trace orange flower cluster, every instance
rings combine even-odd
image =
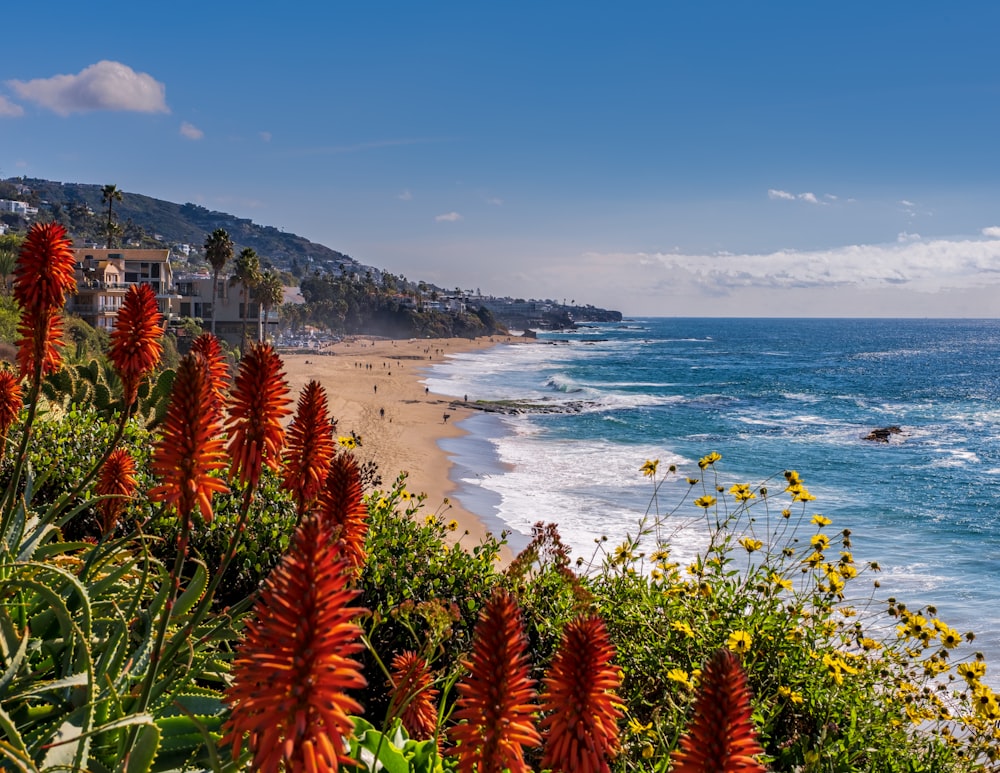
[[[422,740],[433,738],[436,732],[438,715],[436,704],[439,691],[432,687],[433,676],[425,659],[411,651],[405,651],[394,657],[392,664],[392,680],[395,686],[388,710],[389,716],[401,718],[402,724],[411,738]]]
[[[229,385],[230,375],[228,363],[217,338],[210,333],[203,333],[194,339],[189,353],[200,355],[204,358],[209,379],[212,398],[212,409],[215,414],[217,421],[221,422],[224,417],[226,397]]]
[[[695,715],[677,750],[671,755],[674,773],[765,773],[766,768],[753,758],[762,753],[751,718],[750,696],[745,674],[736,655],[726,649],[719,649],[705,666],[700,690],[694,708]]]
[[[99,501],[98,507],[103,535],[107,536],[111,534],[125,505],[125,500],[133,495],[137,487],[135,463],[127,449],[119,448],[114,450],[105,462],[95,484],[95,494],[102,497],[107,496],[114,498]]]
[[[213,403],[212,386],[205,359],[198,354],[188,354],[182,360],[176,371],[171,399],[163,425],[163,435],[155,447],[152,462],[152,471],[162,482],[148,492],[150,500],[164,502],[176,510],[183,523],[190,525],[190,518],[196,504],[206,522],[210,522],[213,514],[211,500],[216,492],[228,491],[226,483],[214,474],[228,466],[221,427]]]
[[[108,356],[122,381],[125,405],[130,406],[135,402],[140,382],[158,364],[162,351],[161,339],[163,318],[158,309],[155,294],[149,284],[131,285],[117,314],[115,326],[110,335],[110,344]]]
[[[541,767],[557,772],[574,773],[609,773],[608,760],[618,749],[618,720],[623,715],[615,704],[619,702],[617,692],[621,683],[620,670],[612,664],[615,653],[603,621],[597,617],[583,617],[570,622],[564,629],[560,646],[544,680],[547,689],[542,698],[542,709],[546,715],[541,727],[547,732]]]
[[[334,433],[336,424],[329,417],[326,392],[318,382],[313,380],[307,384],[300,395],[295,416],[287,431],[287,448],[285,456],[285,469],[283,487],[292,493],[297,503],[299,514],[303,513],[317,497],[324,484],[335,449]]]
[[[21,317],[18,327],[18,362],[22,378],[29,376],[34,380],[44,374],[58,370],[61,364],[59,349],[62,345],[63,326],[61,314],[67,294],[76,292],[75,259],[65,228],[58,223],[36,224],[31,227],[21,249],[14,271],[14,297],[21,309]]]
[[[350,606],[360,591],[349,588],[350,564],[329,547],[332,536],[324,520],[313,516],[305,518],[295,532],[291,548],[268,579],[255,608],[255,622],[249,624],[232,669],[233,681],[225,697],[232,710],[225,726],[224,744],[232,745],[234,761],[240,757],[245,735],[253,756],[251,769],[265,773],[280,771],[337,771],[341,765],[353,765],[345,750],[345,739],[354,727],[349,715],[362,709],[345,691],[366,686],[359,663],[351,657],[363,649],[360,639],[362,629],[353,621],[365,610]]]
[[[256,488],[264,462],[273,470],[278,470],[284,442],[283,418],[291,413],[287,408],[291,401],[288,397],[288,385],[284,378],[281,359],[270,345],[257,343],[250,346],[242,360],[234,384],[229,406],[229,452],[232,458],[230,478],[238,477],[245,486]]]
[[[457,756],[459,773],[500,773],[509,769],[510,773],[528,773],[529,769],[523,758],[523,747],[539,747],[541,739],[534,726],[533,715],[536,711],[534,682],[529,676],[530,663],[527,654],[527,643],[519,610],[513,597],[505,592],[496,592],[485,607],[476,626],[471,660],[462,662],[469,673],[457,686],[458,694],[456,719],[465,721],[451,728],[450,736],[458,745],[450,751]]]
[[[462,662],[470,674],[459,683],[456,718],[465,721],[452,728],[449,736],[458,744],[449,752],[458,757],[458,770],[464,773],[499,773],[507,768],[513,773],[528,771],[523,759],[523,747],[537,747],[543,742],[533,723],[533,715],[540,710],[546,714],[540,725],[546,739],[541,768],[558,772],[609,772],[608,760],[618,752],[618,735],[620,670],[612,664],[615,653],[603,621],[596,617],[581,617],[566,625],[562,640],[544,681],[546,687],[541,706],[535,704],[535,689],[529,674],[526,639],[516,601],[506,592],[496,592],[484,608],[476,627],[471,660]]]
[[[316,515],[328,525],[332,534],[341,543],[344,554],[357,570],[364,565],[367,556],[365,548],[368,526],[368,510],[363,500],[359,468],[353,456],[347,453],[340,453],[330,463],[324,486],[320,493],[316,506]]]
[[[18,417],[23,405],[23,397],[19,380],[12,372],[4,369],[0,371],[0,437],[5,439],[8,430]]]

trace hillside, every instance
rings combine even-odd
[[[570,328],[581,322],[621,321],[621,313],[592,306],[567,305],[553,300],[530,300],[466,295],[459,292],[461,307],[469,306],[473,316],[458,331],[433,313],[428,320],[415,313],[414,307],[424,308],[424,293],[434,299],[451,294],[443,288],[394,276],[384,270],[362,264],[350,256],[291,233],[191,203],[180,204],[122,190],[122,200],[113,202],[113,216],[121,231],[116,243],[147,248],[173,248],[181,261],[186,253],[192,267],[204,267],[203,246],[208,235],[220,227],[228,232],[237,252],[246,246],[254,249],[264,262],[304,280],[319,278],[332,286],[341,275],[352,274],[368,277],[366,291],[370,294],[376,284],[386,296],[372,309],[367,302],[353,305],[338,295],[338,302],[346,302],[357,318],[355,328],[437,335],[465,334],[484,324],[487,331],[497,324],[518,329],[536,328],[551,329]],[[101,185],[63,182],[21,177],[0,181],[0,199],[21,200],[38,209],[38,218],[63,222],[77,245],[92,243],[103,246],[107,238],[107,204],[103,201]],[[315,314],[312,322],[325,322],[334,327],[344,324],[349,312],[324,309]],[[0,213],[0,220],[22,229],[27,222],[12,213]],[[475,311],[483,306],[489,311],[488,319]],[[412,303],[400,300],[400,293],[415,299]]]
[[[131,192],[123,192],[123,200],[114,202],[114,216],[123,227],[126,240],[143,242],[143,246],[188,244],[200,250],[208,234],[217,228],[226,229],[238,249],[251,247],[277,267],[288,270],[309,264],[325,270],[338,270],[342,266],[366,269],[349,256],[291,233],[285,233],[274,227],[256,224],[250,220],[211,210],[192,203],[178,204]],[[107,206],[102,200],[101,185],[67,183],[31,178],[18,178],[17,182],[31,188],[30,203],[54,218],[63,221],[77,238],[85,236],[103,244]],[[23,198],[11,190],[10,195],[0,191],[0,197]]]

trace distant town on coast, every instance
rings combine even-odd
[[[81,184],[20,177],[0,181],[0,273],[9,278],[20,240],[34,221],[63,223],[78,255],[79,292],[68,308],[98,330],[110,328],[121,297],[131,282],[153,282],[162,311],[176,334],[212,324],[217,335],[236,346],[249,324],[258,338],[280,335],[304,343],[317,336],[366,334],[393,337],[469,337],[545,329],[570,329],[581,323],[621,321],[622,313],[570,300],[498,297],[479,289],[445,288],[360,263],[350,256],[291,233],[189,203],[177,204],[118,189],[116,185]],[[229,241],[223,262],[209,254],[210,237],[224,232]]]

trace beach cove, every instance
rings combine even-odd
[[[357,454],[361,461],[373,461],[377,464],[383,488],[388,488],[401,471],[407,474],[406,489],[414,495],[425,494],[424,514],[437,514],[444,522],[457,521],[454,534],[467,548],[479,544],[489,531],[499,535],[500,525],[467,510],[454,495],[456,487],[450,476],[452,460],[440,442],[465,435],[459,424],[474,413],[463,398],[434,393],[424,384],[429,366],[439,365],[456,354],[474,354],[518,339],[494,336],[471,340],[462,338],[394,340],[364,337],[346,339],[308,353],[280,352],[290,388],[295,398],[309,381],[316,380],[325,388],[339,436],[353,432],[362,439]]]

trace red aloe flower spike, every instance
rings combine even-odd
[[[615,705],[620,702],[617,692],[621,683],[620,669],[612,664],[615,650],[609,639],[604,621],[597,617],[582,617],[568,623],[563,631],[561,643],[544,680],[546,689],[542,697],[542,709],[547,715],[541,724],[546,736],[541,768],[568,773],[606,773],[610,770],[607,759],[618,750],[618,721],[623,714]]]
[[[435,737],[438,715],[436,703],[439,691],[432,687],[433,677],[426,660],[412,651],[405,651],[393,657],[392,665],[392,679],[394,688],[388,711],[390,717],[400,716],[403,725],[410,737],[419,740],[425,740]]]
[[[23,406],[23,397],[19,379],[9,370],[0,370],[0,459],[6,450],[7,434],[9,429],[17,419]]]
[[[31,315],[22,310],[21,319],[17,328],[18,336],[18,361],[21,377],[33,379],[36,372],[42,376],[59,370],[62,366],[61,348],[66,345],[63,339],[64,326],[61,314],[53,311]]]
[[[114,450],[105,462],[95,484],[95,493],[99,496],[111,496],[115,498],[103,500],[98,504],[98,511],[100,515],[102,534],[106,536],[111,534],[126,503],[126,499],[132,496],[137,487],[135,463],[127,449],[119,448]]]
[[[251,489],[256,488],[263,463],[273,469],[278,469],[284,442],[282,419],[292,412],[286,407],[290,404],[288,383],[284,380],[281,360],[270,344],[251,344],[241,362],[230,399],[228,428],[230,433],[228,450],[232,458],[230,477],[236,477]]]
[[[352,765],[343,741],[354,728],[349,715],[362,709],[345,691],[365,687],[360,664],[350,656],[362,651],[361,628],[353,621],[366,610],[350,606],[360,592],[349,587],[350,565],[329,548],[330,536],[324,523],[310,515],[297,527],[291,547],[266,582],[254,611],[255,622],[249,623],[232,668],[233,679],[225,698],[232,711],[225,725],[223,743],[233,747],[233,760],[239,759],[245,735],[249,734],[249,747],[253,755],[251,770],[269,773],[276,771],[337,771],[340,765]]]
[[[230,378],[229,366],[218,339],[210,333],[201,333],[192,343],[190,353],[204,356],[213,398],[213,409],[217,412],[218,422],[224,418],[224,409]]]
[[[283,487],[293,493],[301,514],[316,499],[325,482],[328,470],[335,451],[334,431],[336,426],[329,416],[326,393],[322,386],[316,381],[310,381],[300,394],[295,416],[287,431],[287,449],[285,455],[285,469]]]
[[[507,769],[512,773],[526,773],[530,770],[523,760],[523,747],[537,747],[541,740],[534,726],[533,715],[536,711],[534,683],[529,676],[529,660],[526,652],[527,644],[518,607],[511,595],[498,590],[485,606],[476,625],[471,659],[462,663],[469,673],[457,686],[458,693],[456,719],[465,721],[451,728],[450,736],[458,745],[449,752],[458,756],[458,770],[462,773],[499,773]]]
[[[7,432],[10,427],[17,419],[23,406],[23,396],[19,380],[12,372],[4,369],[0,371],[0,436],[6,437]]]
[[[360,473],[356,460],[348,453],[341,453],[334,458],[329,467],[324,486],[319,495],[315,511],[342,545],[344,553],[356,568],[362,567],[366,559],[365,543],[368,527],[368,510],[363,500]]]
[[[212,396],[205,360],[199,355],[189,354],[183,358],[176,371],[171,399],[163,425],[163,435],[155,447],[152,462],[152,472],[163,482],[149,491],[150,500],[164,502],[175,509],[184,524],[190,524],[190,517],[196,505],[207,523],[213,516],[211,500],[215,492],[229,491],[225,482],[212,474],[226,467],[227,460],[221,427],[212,409]]]
[[[76,291],[75,258],[64,227],[58,223],[36,224],[31,227],[20,252],[14,271],[14,297],[22,311],[18,332],[21,337],[19,341],[18,362],[22,376],[48,373],[57,370],[61,364],[58,348],[63,345],[61,314],[67,294]]]
[[[750,694],[746,682],[746,675],[737,657],[727,649],[719,649],[705,666],[692,720],[677,749],[672,753],[673,773],[765,773],[766,768],[753,757],[763,754],[751,718]]]
[[[117,315],[115,326],[110,335],[110,345],[108,356],[122,381],[125,405],[130,406],[135,402],[140,382],[158,364],[162,351],[161,343],[163,318],[158,309],[155,293],[149,284],[130,286]]]

